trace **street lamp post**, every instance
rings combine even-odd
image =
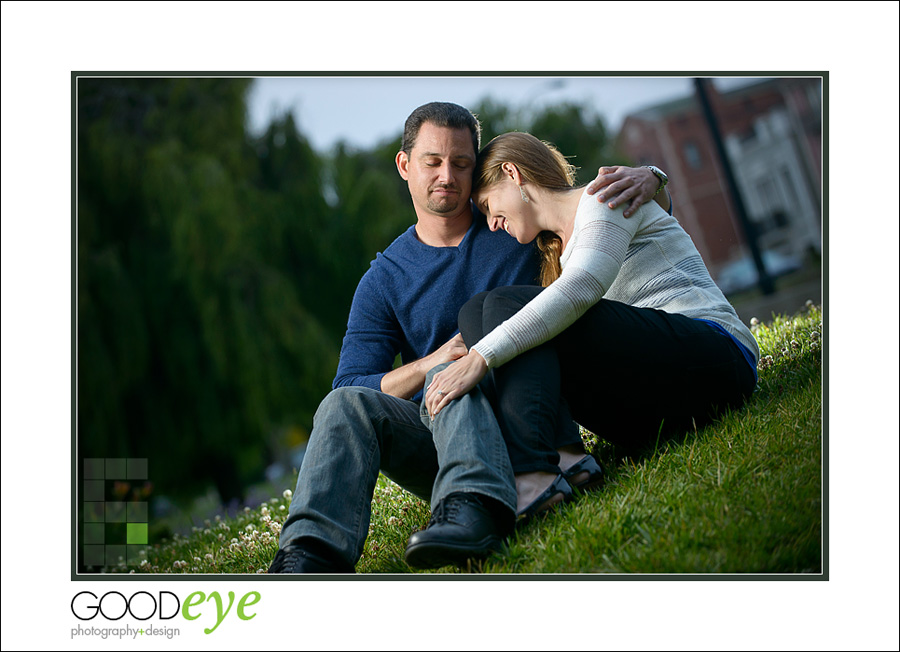
[[[712,107],[707,91],[705,79],[695,78],[694,83],[701,108],[710,131],[712,139],[724,173],[729,193],[739,222],[742,228],[758,273],[758,283],[763,294],[768,295],[774,293],[774,283],[772,277],[767,272],[757,240],[756,231],[748,218],[744,203],[734,175],[730,160],[725,149],[717,119]]]

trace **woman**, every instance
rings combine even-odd
[[[662,429],[697,426],[723,408],[741,406],[756,385],[757,343],[712,280],[692,241],[676,220],[653,202],[645,203],[629,220],[574,186],[573,169],[556,149],[525,133],[507,133],[492,140],[478,156],[472,196],[494,230],[501,228],[524,244],[538,238],[542,255],[542,288],[500,288],[473,298],[461,311],[460,328],[470,353],[433,377],[424,402],[434,417],[447,403],[471,390],[491,370],[497,414],[516,474],[520,515],[527,516],[571,494],[570,481],[581,483],[593,473],[584,450],[555,451],[547,437],[558,405],[568,406],[575,421],[613,443],[650,442]]]

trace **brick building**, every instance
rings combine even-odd
[[[712,83],[706,86],[746,209],[762,249],[800,258],[810,251],[821,252],[822,134],[821,108],[822,82],[820,77],[772,78],[725,92],[718,92]],[[639,164],[654,163],[668,173],[677,218],[693,239],[714,277],[725,265],[750,255],[743,230],[735,214],[713,142],[697,98],[693,95],[632,113],[625,119],[617,139],[617,149]]]

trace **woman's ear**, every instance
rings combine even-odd
[[[501,168],[505,174],[507,176],[513,180],[517,185],[521,185],[522,182],[521,175],[516,165],[510,162],[506,162],[501,165]]]

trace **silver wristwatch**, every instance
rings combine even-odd
[[[648,169],[660,180],[660,184],[657,190],[652,197],[654,197],[659,194],[668,183],[668,178],[666,174],[659,168],[655,166],[651,165],[641,166]]]

